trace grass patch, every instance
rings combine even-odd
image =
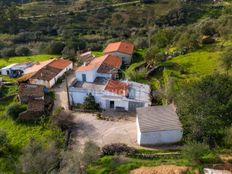
[[[2,67],[15,63],[21,63],[33,61],[32,62],[44,61],[49,59],[58,57],[58,55],[46,55],[48,54],[41,55],[43,54],[39,55],[25,56],[21,56],[6,58],[1,58],[0,61],[0,67]]]
[[[13,120],[9,118],[5,115],[5,111],[8,106],[14,101],[12,100],[8,100],[10,101],[2,102],[1,101],[0,110],[0,128],[6,131],[11,144],[14,146],[21,148],[22,147],[29,142],[30,139],[33,138],[37,139],[41,141],[45,141],[46,139],[51,137],[55,135],[60,133],[55,130],[51,129],[45,124],[39,124],[41,123],[33,124],[28,124],[24,123],[24,124],[17,123]]]
[[[221,65],[221,61],[220,60],[222,52],[221,51],[211,52],[208,50],[202,49],[204,50],[199,50],[185,55],[181,55],[171,60],[164,63],[165,68],[163,72],[155,77],[156,78],[162,81],[162,83],[167,84],[170,78],[175,81],[174,86],[174,88],[178,89],[181,84],[185,83],[189,83],[195,80],[197,80],[207,75],[209,75],[213,73],[218,72],[220,73],[225,71]]]
[[[21,149],[33,138],[43,143],[49,143],[52,139],[61,140],[63,141],[64,136],[62,132],[58,130],[51,128],[50,127],[48,122],[41,122],[35,124],[29,123],[18,123],[13,120],[5,115],[5,111],[8,106],[13,102],[13,99],[5,102],[1,102],[0,107],[0,128],[6,132],[9,140],[9,142],[13,149],[13,152],[7,156],[1,156],[0,159],[0,170],[4,173],[15,173],[14,165],[15,163],[18,159],[21,153]]]
[[[195,168],[200,168],[203,166],[193,164],[187,160],[180,158],[168,158],[160,157],[155,159],[149,160],[133,158],[129,158],[120,156],[104,156],[99,160],[95,163],[89,166],[88,171],[89,174],[103,174],[107,173],[116,174],[121,173],[125,174],[130,173],[131,170],[144,166],[150,167],[162,165],[171,165],[171,164],[179,166],[189,166]]]
[[[95,57],[99,57],[104,55],[105,54],[101,51],[92,51],[92,53]]]

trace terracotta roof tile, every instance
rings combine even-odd
[[[128,92],[128,84],[120,81],[110,80],[109,80],[105,88],[105,90],[119,95],[126,96],[127,96]]]
[[[114,69],[119,69],[122,63],[121,59],[115,56],[107,55],[106,55],[96,58],[89,63],[88,65],[84,65],[78,68],[77,71],[77,72],[88,71],[97,70],[97,72],[102,73],[109,73]]]
[[[99,73],[110,73],[115,69],[119,69],[121,67],[122,61],[121,59],[115,56],[107,55],[106,59],[104,61],[100,66],[97,71]]]
[[[49,81],[56,77],[57,75],[58,74],[62,71],[59,69],[48,66],[47,66],[43,68],[36,73],[30,78],[33,79],[37,79],[42,80]]]
[[[49,67],[57,68],[58,69],[62,69],[63,70],[64,69],[71,64],[72,64],[72,62],[68,60],[62,59],[57,59],[48,64]]]
[[[120,52],[125,53],[131,55],[133,54],[134,50],[134,45],[128,42],[116,42],[108,44],[106,48],[104,49],[104,53],[107,54],[113,52]]]

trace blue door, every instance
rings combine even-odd
[[[82,74],[82,81],[85,82],[86,80],[86,74]]]

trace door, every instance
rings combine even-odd
[[[110,101],[110,108],[114,108],[115,106],[115,105],[114,101]]]
[[[86,80],[86,74],[82,74],[82,81],[85,82]]]

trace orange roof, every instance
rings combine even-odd
[[[77,71],[77,72],[86,71],[96,70],[100,73],[110,73],[108,72],[115,68],[118,69],[121,67],[122,61],[121,59],[115,56],[109,55],[106,55],[96,58],[89,63],[88,65],[84,65],[78,68]]]
[[[33,73],[38,71],[53,61],[55,60],[53,59],[49,59],[49,60],[41,62],[36,63],[31,67],[27,68],[24,73],[25,74]]]
[[[57,59],[48,64],[48,66],[59,69],[64,69],[72,63],[71,61],[63,59]]]
[[[128,94],[128,84],[120,81],[110,80],[109,80],[105,88],[105,90],[106,90],[113,93],[120,95],[125,96]]]
[[[104,49],[104,53],[116,52],[120,52],[125,53],[131,55],[133,54],[134,50],[134,45],[128,42],[114,42],[116,43],[111,43],[107,45],[108,46]]]

